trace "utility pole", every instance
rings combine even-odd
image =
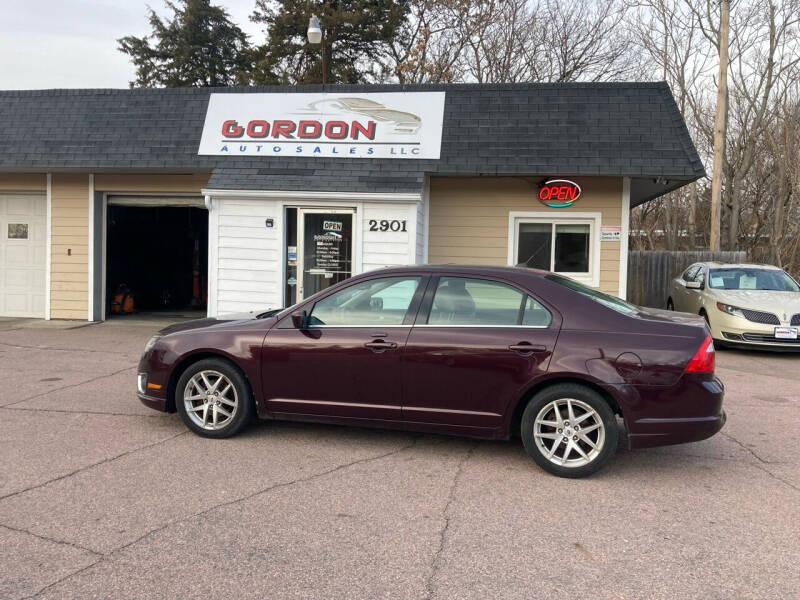
[[[728,92],[727,79],[727,72],[729,37],[730,0],[720,0],[721,13],[719,34],[718,38],[719,44],[718,52],[719,56],[719,78],[714,131],[714,150],[712,174],[711,204],[709,248],[712,252],[720,250],[721,201],[722,185],[722,170],[726,141]]]

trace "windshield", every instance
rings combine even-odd
[[[733,290],[762,290],[777,291],[800,292],[800,287],[796,281],[784,271],[775,269],[737,268],[709,269],[709,287],[714,289]]]
[[[584,295],[595,301],[616,311],[628,315],[638,313],[639,309],[636,306],[618,298],[589,287],[569,278],[553,274],[547,274],[545,278]]]

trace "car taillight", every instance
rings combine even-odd
[[[705,339],[695,354],[685,368],[685,372],[702,373],[713,373],[715,369],[715,351],[711,335],[707,335]]]

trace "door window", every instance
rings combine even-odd
[[[455,277],[441,277],[437,286],[428,320],[428,325],[492,326],[545,325],[550,323],[550,314],[544,307],[515,288],[499,282],[486,280]]]
[[[359,282],[322,299],[315,304],[311,312],[310,326],[363,326],[402,325],[420,281],[421,277],[389,277]]]
[[[353,211],[324,211],[313,209],[300,209],[298,216],[298,228],[296,261],[300,270],[297,293],[297,298],[302,299],[327,288],[352,276],[353,238]]]
[[[682,277],[684,281],[693,281],[695,276],[700,268],[700,265],[692,265],[685,271]]]

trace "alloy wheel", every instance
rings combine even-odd
[[[183,395],[184,406],[188,417],[200,428],[213,431],[225,428],[234,418],[238,409],[239,399],[234,384],[224,375],[218,371],[212,370],[203,370],[195,374],[186,384]]]
[[[582,467],[596,459],[603,449],[605,442],[605,427],[599,414],[588,404],[580,400],[569,398],[561,398],[548,403],[539,411],[534,422],[534,438],[536,447],[546,459],[556,465],[566,467]]]

